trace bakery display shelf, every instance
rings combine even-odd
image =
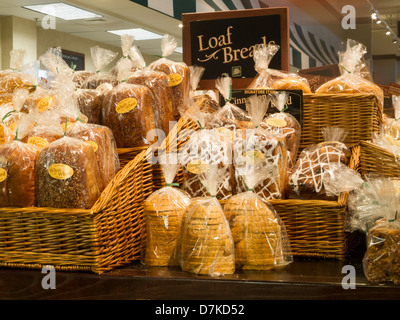
[[[300,150],[310,145],[324,141],[321,129],[328,127],[339,127],[345,130],[346,134],[345,142],[348,147],[353,147],[357,145],[362,141],[371,140],[373,133],[379,132],[381,127],[383,114],[382,106],[380,105],[376,96],[372,94],[359,93],[355,94],[350,94],[339,93],[335,94],[303,94],[303,124],[300,143]]]
[[[58,270],[74,271],[79,270],[101,273],[140,259],[141,249],[141,238],[143,234],[143,201],[152,191],[152,173],[151,166],[146,160],[147,151],[144,150],[118,172],[111,182],[106,187],[97,201],[91,209],[64,209],[37,207],[21,208],[0,208],[0,266],[32,269],[40,269],[44,265],[52,265]]]
[[[360,240],[357,236],[344,231],[345,215],[348,197],[348,193],[341,193],[336,201],[316,200],[280,199],[271,199],[270,201],[284,223],[289,239],[293,255],[296,257],[307,258],[334,259],[343,260],[358,244]],[[187,141],[194,130],[200,130],[199,126],[189,119],[181,118],[161,146],[159,150],[152,152],[155,154],[166,150],[170,152],[178,152]],[[349,168],[357,170],[359,165],[360,150],[359,146],[355,146],[352,150]],[[182,169],[177,173],[176,182],[182,185],[183,180]],[[155,190],[163,185],[162,179],[159,177],[160,184],[155,186]],[[154,179],[162,173],[153,171]],[[222,206],[225,201],[220,201]]]
[[[383,175],[392,178],[400,178],[400,166],[399,157],[390,151],[383,148],[368,141],[362,141],[360,144],[361,151],[360,152],[360,173],[364,176],[369,173],[375,173]]]
[[[138,300],[138,307],[145,306],[146,300],[328,300],[400,300],[400,292],[399,287],[390,282],[378,285],[369,282],[365,279],[360,258],[354,258],[346,261],[330,260],[295,260],[292,264],[281,270],[259,271],[243,271],[219,277],[212,277],[205,275],[196,275],[182,271],[178,268],[162,267],[146,267],[139,262],[135,262],[98,275],[88,272],[79,271],[75,272],[56,271],[56,288],[52,290],[46,290],[42,288],[41,283],[45,275],[38,270],[33,270],[5,268],[0,268],[0,297],[5,300]],[[355,289],[345,288],[341,285],[343,280],[349,284],[349,278],[343,278],[349,275],[349,271],[341,271],[346,266],[346,270],[353,270]]]

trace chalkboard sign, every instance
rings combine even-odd
[[[238,90],[232,90],[232,98],[231,102],[236,106],[246,111],[246,101],[250,96],[255,95],[264,95],[273,94],[276,92],[281,92],[283,91],[288,93],[287,107],[284,111],[295,117],[299,122],[302,127],[303,121],[303,90],[284,90],[262,89],[240,89]],[[280,111],[273,106],[272,106],[267,109],[266,115],[278,112]],[[225,104],[224,98],[221,94],[219,98],[220,106]]]
[[[62,49],[62,58],[68,65],[68,66],[77,71],[78,70],[85,70],[85,55],[81,53],[74,52]]]
[[[213,89],[215,85],[215,80],[224,73],[228,74],[233,80],[233,88],[243,88],[248,86],[257,74],[254,62],[253,53],[257,44],[267,44],[272,41],[281,47],[270,63],[270,68],[288,71],[290,66],[288,12],[288,8],[267,8],[265,9],[254,9],[200,13],[190,13],[182,15],[183,27],[183,60],[186,64],[202,66],[205,70],[199,85],[201,89]]]

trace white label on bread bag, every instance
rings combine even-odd
[[[7,179],[7,171],[5,169],[1,168],[0,169],[0,182],[2,182]]]
[[[208,166],[208,164],[203,162],[200,160],[193,160],[187,164],[186,169],[190,172],[194,174],[199,174],[203,173],[207,170]]]
[[[287,122],[283,119],[277,118],[268,118],[265,122],[269,125],[273,127],[277,127],[280,128],[285,127],[287,126]]]
[[[56,164],[51,165],[48,170],[50,176],[58,180],[64,180],[69,178],[73,176],[74,172],[72,168],[69,166],[65,164],[60,163],[56,163]]]
[[[134,98],[125,98],[118,103],[115,109],[117,113],[124,114],[122,113],[126,113],[134,109],[137,105],[137,100]]]
[[[43,148],[49,144],[49,142],[43,138],[35,136],[33,136],[28,138],[27,143],[30,144],[34,145],[40,148]]]
[[[179,85],[182,82],[183,78],[181,74],[176,73],[168,75],[168,85],[171,87]]]

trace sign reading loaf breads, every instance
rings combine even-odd
[[[281,47],[270,63],[270,68],[288,71],[290,66],[288,12],[288,8],[267,8],[265,9],[254,9],[200,13],[190,13],[182,15],[183,27],[183,60],[186,64],[201,66],[205,69],[199,84],[200,89],[213,89],[216,79],[224,73],[228,74],[233,80],[233,88],[246,87],[257,74],[253,58],[254,51],[257,45],[273,42]]]

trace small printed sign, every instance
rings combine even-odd
[[[237,90],[232,90],[232,98],[231,103],[246,111],[246,101],[250,96],[255,95],[265,95],[272,94],[283,91],[288,93],[287,109],[284,111],[295,117],[299,122],[301,126],[303,122],[303,90],[285,90],[263,89],[239,89]],[[279,112],[274,106],[268,108],[266,115]],[[224,98],[220,94],[220,104],[223,105],[225,104]]]

